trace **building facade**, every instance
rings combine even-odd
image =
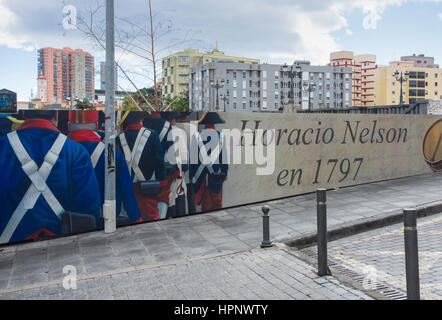
[[[260,64],[253,64],[222,61],[217,61],[191,68],[189,84],[189,107],[195,111],[211,111],[219,109],[228,112],[279,112],[287,105],[300,105],[302,109],[337,108],[351,107],[352,88],[351,84],[352,74],[351,68],[326,66],[311,66],[308,61],[297,61],[292,65]]]
[[[0,113],[15,113],[17,110],[17,95],[15,92],[5,89],[1,89],[0,92]]]
[[[207,53],[202,53],[195,49],[187,49],[181,52],[178,52],[166,57],[162,61],[162,93],[164,97],[171,98],[178,97],[189,90],[189,74],[190,68],[200,65],[219,60],[226,61],[231,61],[243,63],[259,64],[261,60],[255,59],[238,57],[226,56],[223,52],[219,51],[217,47],[214,51]]]
[[[83,100],[84,99],[92,100],[94,96],[95,83],[94,74],[94,57],[88,53],[80,49],[74,50],[70,48],[59,49],[51,48],[43,48],[38,51],[38,83],[39,87],[38,94],[38,98],[44,103],[60,104],[70,99],[70,98]],[[43,85],[42,76],[46,82],[46,89]],[[40,96],[42,89],[46,96]]]
[[[106,91],[104,90],[95,90],[94,100],[94,104],[95,103],[102,105],[106,105]],[[123,91],[115,91],[115,106],[118,108],[122,108],[125,97],[129,94],[133,94],[131,93],[127,93]]]
[[[421,67],[416,67],[415,61],[396,61],[390,62],[389,66],[383,66],[377,69],[375,80],[376,82],[376,105],[396,105],[400,103],[400,83],[393,74],[397,71],[402,74],[409,73],[409,79],[403,83],[403,94],[404,104],[411,104],[423,99],[430,100],[438,100],[442,99],[441,79],[442,79],[442,69],[433,67],[429,68]]]
[[[419,55],[414,54],[410,56],[405,56],[401,57],[401,61],[413,61],[415,67],[432,68],[439,68],[439,65],[435,64],[434,57],[427,57],[423,54],[419,54]]]
[[[375,78],[376,71],[378,67],[376,63],[376,56],[371,54],[355,55],[350,51],[340,51],[331,53],[330,58],[330,65],[337,67],[351,67],[353,75],[352,84],[352,89],[353,93],[352,100],[352,106],[357,107],[374,106],[376,101]]]

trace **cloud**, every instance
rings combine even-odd
[[[439,13],[438,16],[439,20],[441,20],[442,22],[442,13]]]
[[[329,52],[341,49],[333,33],[343,29],[348,36],[352,34],[345,17],[356,10],[365,14],[361,25],[369,31],[378,28],[383,14],[388,7],[400,6],[407,2],[440,1],[436,0],[274,0],[228,0],[218,1],[196,0],[152,0],[153,10],[157,13],[156,17],[166,23],[171,22],[180,29],[173,38],[181,38],[190,30],[197,33],[196,40],[162,51],[160,57],[188,47],[195,47],[201,50],[212,50],[215,46],[215,42],[219,41],[221,50],[230,55],[258,58],[267,63],[290,63],[297,59],[308,59],[314,64],[324,64],[329,62]],[[88,8],[93,8],[97,0],[69,0],[67,4],[59,0],[34,1],[24,0],[0,0],[0,46],[30,50],[45,46],[82,48],[91,52],[101,61],[105,58],[103,50],[90,39],[85,39],[84,35],[74,30],[64,30],[62,26],[64,20],[63,9],[66,4],[76,6],[79,15],[84,15]],[[143,25],[147,22],[144,15],[147,11],[147,0],[126,0],[116,2],[116,16],[121,17],[132,17]],[[128,68],[138,68],[138,71],[149,69],[144,60],[126,53],[121,59],[122,64]],[[175,39],[169,38],[164,43],[160,43],[158,47],[166,47]]]

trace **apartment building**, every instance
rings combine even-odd
[[[352,84],[353,91],[352,102],[352,106],[359,107],[374,106],[376,101],[375,80],[376,69],[378,68],[376,61],[376,56],[371,54],[355,55],[350,51],[340,51],[331,53],[330,58],[330,65],[337,67],[351,67],[353,75]]]
[[[38,51],[38,97],[43,103],[60,104],[67,101],[72,95],[74,99],[87,99],[92,100],[94,96],[95,83],[94,74],[94,57],[90,54],[80,49],[74,50],[70,48],[57,49],[53,48],[43,48]]]
[[[416,66],[416,61],[412,60],[408,61],[396,61],[390,62],[389,66],[378,67],[375,78],[376,98],[376,105],[396,105],[400,103],[400,91],[401,84],[396,79],[393,74],[397,71],[402,74],[409,73],[409,79],[403,83],[403,94],[404,104],[411,104],[423,99],[430,100],[438,100],[442,99],[442,69],[435,67],[434,62],[430,63],[433,67],[424,67]]]
[[[218,43],[216,49],[208,53],[202,53],[195,49],[187,49],[181,52],[175,53],[166,57],[162,61],[162,93],[164,97],[173,98],[181,95],[189,90],[189,70],[193,67],[215,61],[232,61],[242,63],[259,64],[261,60],[241,57],[227,56],[218,49]]]
[[[414,62],[414,67],[433,68],[439,68],[439,65],[435,64],[435,60],[434,57],[428,57],[423,54],[419,54],[419,55],[414,54],[410,56],[405,56],[401,57],[401,61],[410,61]]]
[[[352,72],[350,67],[313,66],[307,61],[295,61],[294,65],[260,64],[239,63],[228,61],[218,61],[190,68],[189,93],[189,107],[195,111],[210,111],[218,109],[228,112],[280,112],[285,105],[300,105],[302,109],[341,108],[351,107],[352,88],[351,84]]]

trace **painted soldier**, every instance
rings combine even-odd
[[[144,221],[153,221],[166,218],[168,209],[170,189],[167,179],[164,152],[157,133],[156,132],[143,127],[143,119],[148,115],[144,112],[127,111],[119,123],[123,131],[117,139],[117,145],[123,152],[127,165],[130,170],[136,197],[142,217]]]
[[[69,139],[56,128],[58,111],[26,111],[24,124],[6,136],[0,138],[0,202],[2,206],[0,217],[0,243],[16,242],[24,240],[36,240],[62,234],[62,219],[65,212],[74,212],[92,217],[99,227],[100,209],[99,187],[89,155],[82,145]]]
[[[176,127],[182,130],[185,134],[187,139],[186,142],[187,153],[184,157],[188,157],[185,162],[183,158],[183,155],[181,155],[182,161],[188,165],[183,167],[184,175],[184,180],[186,185],[187,201],[187,210],[188,214],[192,214],[196,213],[195,201],[195,197],[193,189],[193,185],[191,180],[189,177],[190,156],[191,148],[191,139],[192,131],[191,126],[195,126],[194,131],[197,131],[196,125],[190,123],[190,112],[181,112],[179,117],[176,122]]]
[[[147,116],[143,123],[146,128],[157,133],[160,142],[164,151],[165,156],[164,160],[166,169],[167,181],[168,190],[172,190],[172,185],[176,180],[179,176],[180,173],[177,165],[170,162],[166,155],[169,153],[169,149],[174,147],[174,143],[169,137],[172,130],[172,126],[170,122],[163,118],[160,113],[154,113]],[[169,206],[166,218],[172,218],[176,217],[176,208],[173,203]]]
[[[100,135],[97,131],[99,124],[99,112],[92,110],[77,110],[75,111],[69,111],[69,138],[83,145],[89,153],[90,157],[100,189],[100,194],[101,204],[104,204],[105,178],[105,146]],[[141,216],[133,189],[132,181],[123,154],[117,148],[116,153],[116,204],[117,220],[123,224],[128,223],[133,223],[142,222]],[[126,216],[122,214],[122,204],[129,221],[123,217]]]
[[[164,117],[171,125],[172,130],[170,132],[172,137],[168,139],[172,141],[173,145],[169,149],[166,158],[176,164],[179,174],[171,184],[171,191],[169,199],[169,213],[172,211],[175,217],[185,216],[188,212],[187,203],[187,186],[184,177],[188,169],[188,149],[186,132],[178,127],[177,126],[177,121],[180,117],[180,112],[165,112]]]
[[[222,154],[225,144],[223,135],[215,129],[215,125],[225,123],[218,112],[206,112],[198,122],[199,124],[204,126],[204,130],[214,131],[218,141],[211,141],[212,137],[209,135],[206,142],[199,136],[197,140],[200,157],[198,165],[191,164],[190,169],[190,176],[192,180],[194,188],[196,205],[201,205],[202,212],[217,210],[222,208],[223,183],[227,180],[228,168],[228,164],[223,164]],[[208,143],[217,145],[212,149],[205,148],[210,144]],[[203,163],[201,160],[202,156],[207,158]],[[218,159],[214,162],[212,159]]]

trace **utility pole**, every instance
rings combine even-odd
[[[105,233],[112,233],[116,231],[116,176],[115,153],[115,140],[116,136],[115,119],[115,39],[114,0],[106,0],[106,95],[105,142],[106,146],[105,153],[105,200],[103,208],[103,213]]]

